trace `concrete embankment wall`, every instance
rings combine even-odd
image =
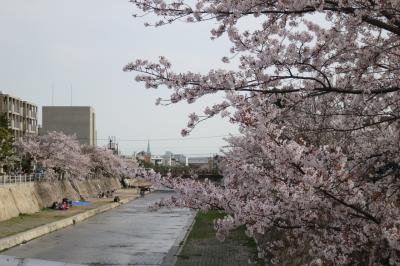
[[[6,220],[18,216],[19,214],[26,213],[28,214],[38,212],[43,208],[51,206],[53,202],[60,201],[64,198],[67,198],[75,200],[84,199],[90,196],[96,195],[99,191],[103,191],[121,188],[121,184],[117,178],[105,178],[101,179],[93,179],[81,181],[69,181],[67,180],[51,182],[42,182],[19,184],[6,185],[0,186],[0,221]]]

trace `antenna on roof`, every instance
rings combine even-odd
[[[73,93],[72,84],[70,84],[70,104],[72,107],[72,102],[73,96],[72,98]]]
[[[52,106],[54,106],[54,82],[52,82],[52,87],[51,85],[52,93]]]

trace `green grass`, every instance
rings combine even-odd
[[[214,220],[219,219],[221,219],[226,216],[226,214],[222,212],[214,211],[210,211],[205,213],[204,212],[200,212],[196,215],[195,219],[195,223],[192,230],[188,236],[188,240],[195,240],[206,239],[215,237],[214,222]]]
[[[192,231],[189,236],[190,239],[202,239],[211,238],[215,237],[214,222],[217,219],[223,219],[226,215],[225,213],[218,211],[209,211],[205,213],[200,211],[195,218],[195,224]],[[249,237],[244,233],[246,229],[244,225],[231,232],[231,239],[241,241],[241,243],[248,247],[256,250],[257,246],[253,238]]]
[[[31,214],[21,213],[20,213],[18,217],[19,219],[23,219],[31,216]]]
[[[192,230],[188,236],[188,240],[199,240],[204,239],[215,238],[216,231],[214,229],[214,221],[217,219],[223,219],[226,215],[225,213],[218,211],[209,211],[207,212],[200,212],[196,215],[195,219],[195,223]],[[231,232],[230,238],[234,240],[240,240],[242,244],[252,249],[256,249],[256,244],[253,238],[249,237],[245,234],[245,227],[244,225]]]
[[[263,261],[257,259],[257,247],[253,238],[248,237],[245,233],[245,226],[242,226],[232,231],[227,238],[225,242],[219,242],[216,238],[216,232],[214,228],[214,220],[224,218],[226,214],[219,211],[209,211],[207,212],[198,212],[195,218],[194,224],[190,233],[181,252],[178,256],[178,265],[190,265],[190,263],[196,263],[196,257],[199,258],[202,256],[210,256],[210,254],[202,254],[202,246],[207,245],[207,246],[224,247],[222,250],[222,254],[218,254],[218,256],[226,256],[236,249],[241,250],[245,249],[249,259],[250,258],[257,261],[256,265],[262,265]],[[247,266],[247,258],[245,258],[246,264]]]
[[[190,259],[190,257],[186,255],[178,255],[176,256],[180,259],[186,260]]]

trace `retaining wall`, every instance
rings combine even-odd
[[[0,186],[0,221],[6,220],[15,217],[23,213],[34,213],[39,211],[43,208],[51,206],[53,202],[62,200],[62,198],[68,198],[74,200],[84,199],[96,195],[99,191],[103,191],[121,188],[121,184],[117,178],[104,178],[100,179],[93,179],[81,181],[69,181],[67,180],[51,182],[41,182],[17,184],[12,184]]]

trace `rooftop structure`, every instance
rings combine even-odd
[[[148,141],[147,150],[147,154],[151,154],[150,145],[149,139]]]

